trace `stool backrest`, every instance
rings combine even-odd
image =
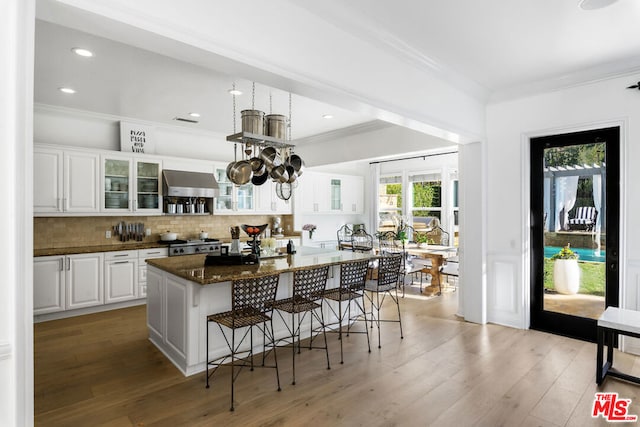
[[[365,286],[367,273],[369,264],[369,260],[364,260],[345,263],[340,265],[340,285],[342,293],[345,293],[363,290]]]
[[[275,274],[253,278],[233,280],[232,285],[232,306],[233,310],[238,310],[248,308],[252,308],[264,313],[267,309],[267,303],[275,300],[279,278],[279,274]]]
[[[403,258],[405,256],[401,253],[395,253],[384,256],[379,259],[378,274],[378,286],[382,286],[397,283]]]
[[[301,297],[310,300],[315,300],[321,295],[325,288],[328,276],[329,265],[303,270],[298,270],[294,271],[293,297]]]

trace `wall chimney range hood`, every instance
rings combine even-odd
[[[219,187],[212,173],[206,173],[170,170],[163,170],[163,182],[164,196],[175,197],[194,197],[213,198],[217,196]]]

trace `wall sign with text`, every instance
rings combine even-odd
[[[121,152],[127,152],[151,154],[155,153],[154,128],[155,127],[121,121],[120,124],[120,128]]]

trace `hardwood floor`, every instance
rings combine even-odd
[[[35,421],[38,426],[428,426],[579,426],[608,424],[601,418],[591,419],[591,410],[595,391],[595,345],[541,332],[467,323],[455,317],[457,294],[451,293],[426,301],[414,290],[407,290],[407,296],[402,301],[404,340],[400,340],[397,324],[383,324],[381,350],[373,337],[371,354],[367,352],[365,335],[356,334],[344,339],[345,363],[340,366],[337,336],[330,334],[331,370],[327,370],[324,351],[305,349],[296,361],[297,385],[291,386],[291,354],[284,350],[278,352],[282,391],[277,393],[274,371],[270,369],[243,370],[236,381],[236,412],[229,412],[229,370],[225,369],[214,376],[211,389],[204,388],[204,374],[186,378],[148,341],[144,306],[35,324]],[[640,388],[608,378],[600,391],[618,392],[620,398],[633,399],[629,413],[640,415]],[[615,366],[631,373],[640,374],[640,365],[633,356],[616,352]]]

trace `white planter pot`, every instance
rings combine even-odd
[[[554,286],[557,292],[563,294],[572,295],[578,293],[580,285],[580,269],[577,260],[573,259],[558,259],[554,261]]]

